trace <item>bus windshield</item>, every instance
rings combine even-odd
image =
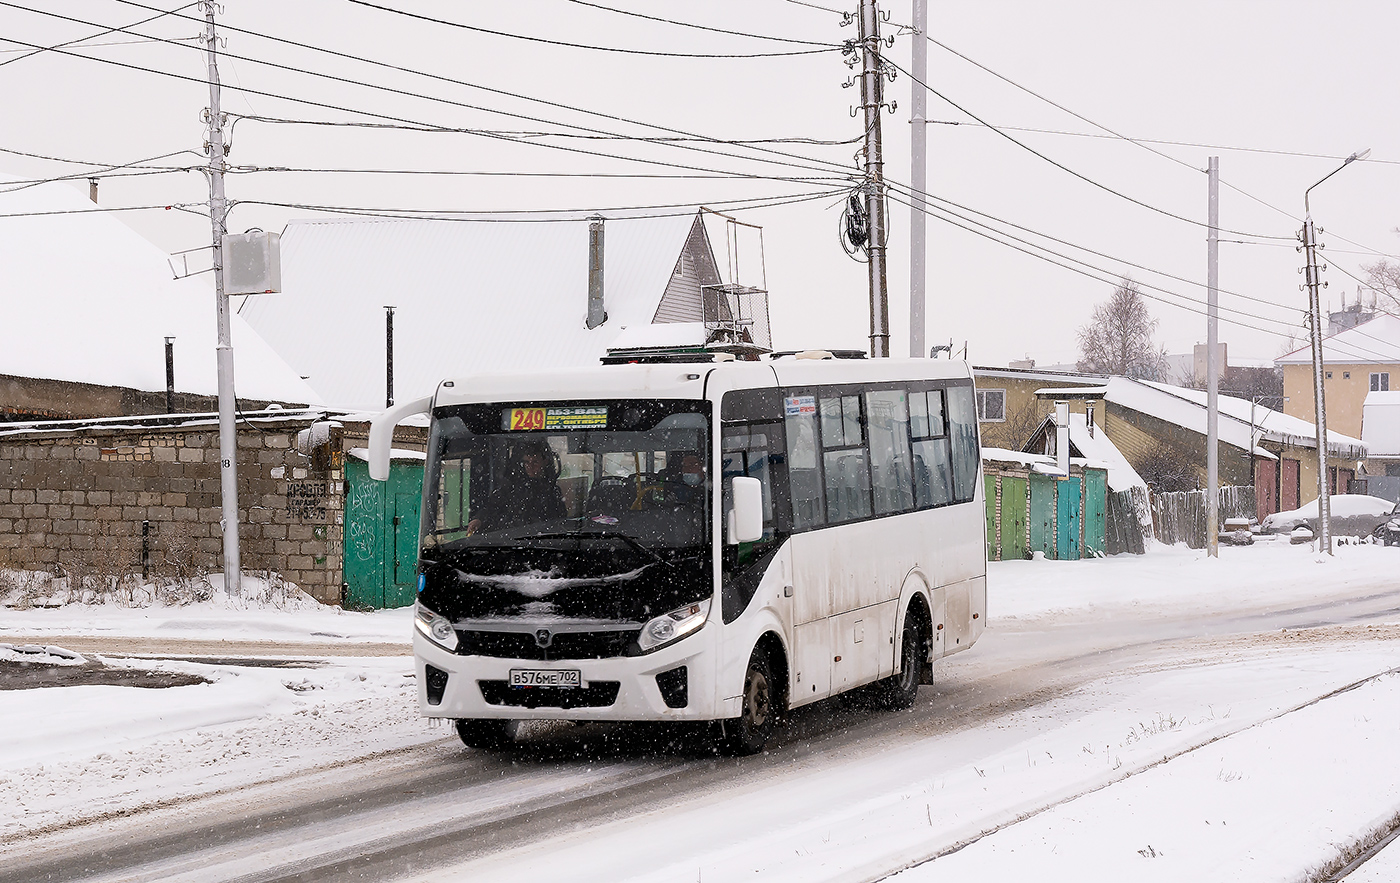
[[[708,596],[710,506],[708,404],[694,401],[614,401],[573,403],[462,405],[435,412],[426,473],[420,557],[424,579],[422,602],[452,618],[559,615],[636,620]]]

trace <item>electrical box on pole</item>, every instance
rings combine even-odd
[[[251,231],[240,234],[225,234],[222,238],[224,265],[225,293],[230,295],[269,294],[281,292],[280,254],[280,234],[260,231]]]

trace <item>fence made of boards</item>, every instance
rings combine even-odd
[[[1152,515],[1155,537],[1160,542],[1171,544],[1184,541],[1192,549],[1204,548],[1206,544],[1206,490],[1198,490],[1152,494]],[[1253,486],[1228,486],[1219,488],[1218,505],[1218,524],[1223,525],[1227,518],[1237,517],[1252,518],[1256,507],[1255,490]]]

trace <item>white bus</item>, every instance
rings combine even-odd
[[[892,707],[908,706],[940,657],[971,647],[985,627],[985,527],[973,379],[965,362],[839,359],[804,353],[765,361],[656,361],[526,375],[490,375],[442,382],[432,397],[400,405],[373,421],[370,457],[373,477],[387,476],[393,425],[415,413],[432,414],[424,484],[414,648],[420,706],[426,717],[453,719],[463,743],[477,748],[502,744],[509,720],[719,721],[724,747],[737,754],[761,751],[782,711],[867,685]]]

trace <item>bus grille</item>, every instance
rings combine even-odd
[[[537,661],[577,659],[598,659],[625,656],[629,646],[633,643],[639,630],[553,633],[549,647],[540,647],[532,633],[471,630],[458,630],[458,654]]]
[[[616,701],[620,686],[620,681],[595,681],[583,688],[531,687],[510,687],[505,680],[484,680],[478,682],[485,702],[492,705],[531,708],[558,708],[563,709],[611,706]]]

